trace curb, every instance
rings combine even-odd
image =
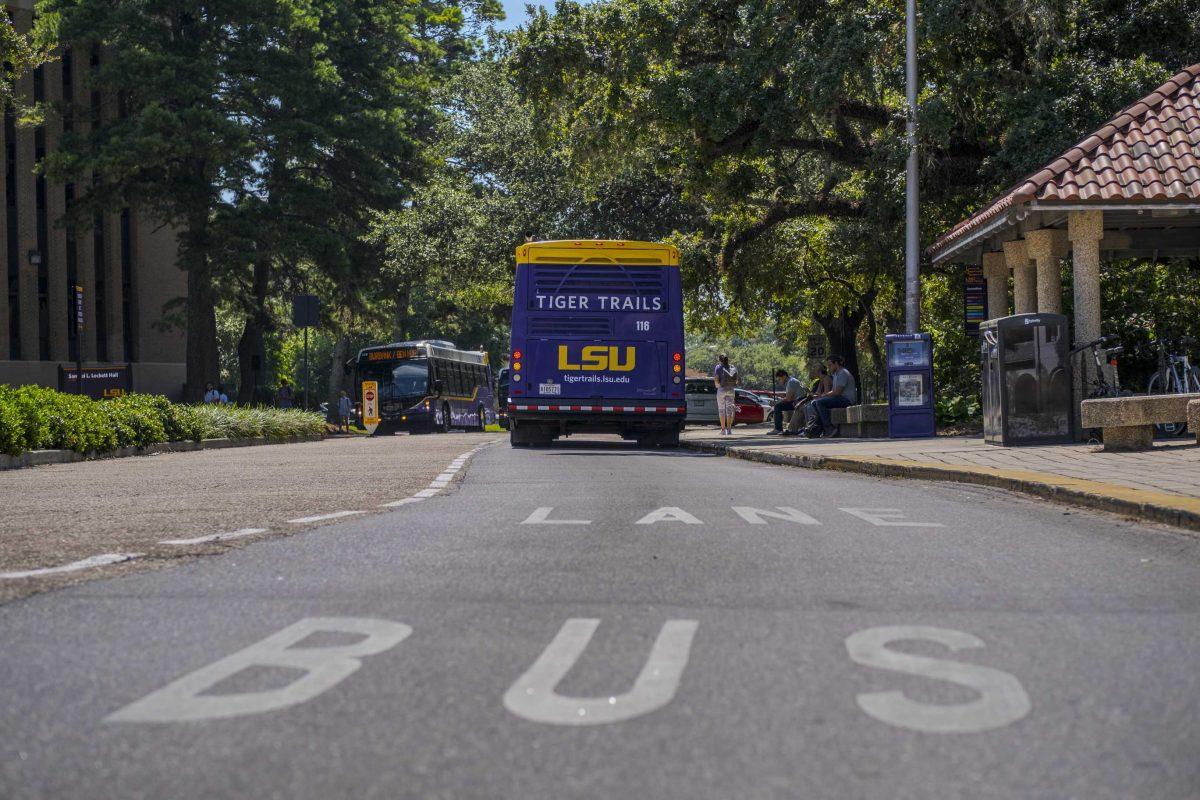
[[[1017,492],[1068,505],[1115,513],[1140,520],[1167,524],[1200,533],[1200,499],[1164,493],[1141,491],[1111,484],[1029,471],[979,468],[964,466],[905,462],[880,457],[826,456],[775,453],[711,442],[682,442],[684,448],[762,463],[811,469],[822,469],[880,477],[934,480],[988,486]]]
[[[326,437],[322,433],[279,438],[255,437],[240,439],[217,438],[203,440],[199,442],[187,441],[154,443],[143,447],[127,447],[101,453],[89,453],[85,454],[70,450],[39,450],[29,451],[18,456],[0,455],[0,470],[20,469],[29,467],[148,455],[163,453],[183,452],[276,444],[287,444],[320,441]]]

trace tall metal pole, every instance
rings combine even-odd
[[[304,328],[304,401],[304,410],[309,410],[309,359],[308,336],[308,328],[306,324]]]
[[[917,142],[917,93],[916,0],[906,0],[906,55],[907,125],[908,153],[906,175],[905,295],[906,323],[906,332],[916,333],[920,326],[919,201]]]

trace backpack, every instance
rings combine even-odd
[[[736,368],[731,366],[727,367],[722,365],[718,367],[718,381],[720,388],[732,388],[736,386],[738,382],[738,376]]]

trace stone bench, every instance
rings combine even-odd
[[[1187,417],[1189,428],[1194,435],[1198,444],[1200,444],[1200,399],[1189,400]]]
[[[830,418],[833,424],[839,426],[841,436],[856,438],[886,438],[888,434],[888,404],[870,404],[868,405],[858,405],[837,409],[831,409]]]
[[[1084,429],[1099,428],[1103,431],[1103,450],[1110,451],[1146,450],[1152,447],[1155,424],[1186,422],[1188,418],[1189,403],[1200,399],[1200,394],[1174,394],[1170,395],[1150,395],[1115,398],[1089,399],[1082,402],[1081,424]]]

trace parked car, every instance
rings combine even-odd
[[[766,421],[768,410],[757,395],[747,390],[737,389],[735,393],[736,412],[735,419],[735,424],[760,424]]]
[[[714,424],[719,422],[719,418],[716,400],[716,388],[712,378],[686,378],[685,383],[686,415],[686,424]]]

